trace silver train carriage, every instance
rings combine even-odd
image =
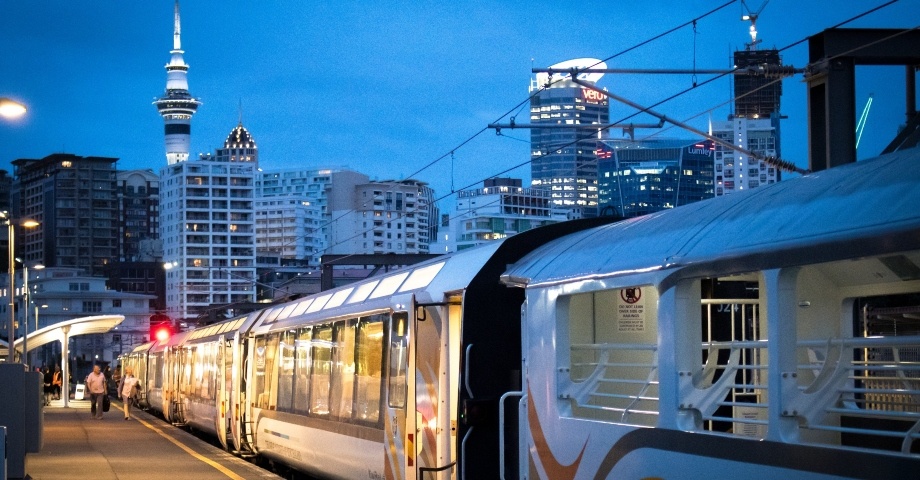
[[[913,149],[690,205],[575,233],[533,251],[502,275],[503,282],[526,291],[523,319],[524,386],[509,403],[517,407],[520,448],[502,458],[517,457],[519,479],[621,478],[706,479],[730,475],[734,478],[913,478],[920,470],[920,151]]]
[[[142,346],[123,358],[123,366],[131,362],[141,379],[145,404],[171,421],[214,434],[228,450],[245,455],[254,455],[326,478],[428,478],[437,479],[497,477],[501,460],[499,398],[506,392],[520,389],[521,367],[520,311],[524,291],[504,287],[498,279],[505,269],[537,246],[576,231],[611,222],[612,218],[566,222],[530,231],[474,249],[436,259],[206,327]],[[516,437],[507,437],[507,448],[515,448]]]

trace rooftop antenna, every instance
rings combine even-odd
[[[238,124],[241,125],[242,125],[242,105],[241,98],[239,99],[238,110]]]
[[[756,22],[760,14],[769,1],[770,0],[765,0],[756,11],[751,9],[745,0],[741,0],[743,12],[741,20],[750,22],[749,32],[751,37],[751,42],[746,44],[749,50],[756,50],[757,44],[762,42],[755,37],[757,37]]]

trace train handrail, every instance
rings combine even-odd
[[[461,442],[461,480],[466,480],[465,473],[466,475],[466,457],[467,459],[466,450],[466,445],[468,438],[474,429],[475,428],[471,426],[467,431],[463,438]]]
[[[471,391],[469,384],[469,373],[470,353],[473,345],[472,343],[466,346],[464,361],[464,386],[469,397],[472,398],[474,397]]]
[[[518,396],[523,397],[524,393],[523,391],[509,391],[501,396],[499,402],[499,447],[500,469],[500,479],[505,480],[505,448],[504,444],[505,440],[505,411],[504,404],[506,399],[513,396]]]
[[[440,467],[418,467],[419,472],[423,473],[430,472],[440,472],[452,468],[457,465],[455,461]]]

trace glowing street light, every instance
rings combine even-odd
[[[8,98],[0,97],[0,117],[11,119],[15,119],[24,115],[27,111],[25,105]]]
[[[8,228],[8,258],[9,280],[9,304],[8,341],[9,345],[7,362],[11,364],[15,361],[15,351],[13,344],[15,337],[15,260],[14,252],[15,250],[15,225],[17,220],[12,218],[8,212],[0,212],[0,219],[4,220]],[[30,219],[18,219],[19,225],[27,228],[38,226],[40,222]]]
[[[23,310],[24,318],[23,322],[24,326],[23,341],[23,349],[21,359],[26,360],[28,359],[28,350],[27,339],[29,331],[29,304],[32,300],[32,296],[29,287],[29,267],[23,260],[18,257],[14,260],[23,265],[24,293],[23,292],[24,302],[24,306]],[[45,268],[43,264],[32,265],[33,270],[40,270]],[[37,319],[38,311],[36,305],[36,330],[38,329],[37,324]],[[39,222],[31,221],[27,221],[36,224],[30,226],[37,226]],[[25,227],[25,222],[23,224]]]

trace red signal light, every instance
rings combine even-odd
[[[166,327],[159,327],[155,332],[155,336],[156,340],[160,341],[161,343],[166,341],[170,338],[171,334],[170,328]]]
[[[168,316],[161,314],[153,314],[150,319],[150,340],[157,340],[161,342],[165,342],[173,335],[173,326],[172,321]]]

